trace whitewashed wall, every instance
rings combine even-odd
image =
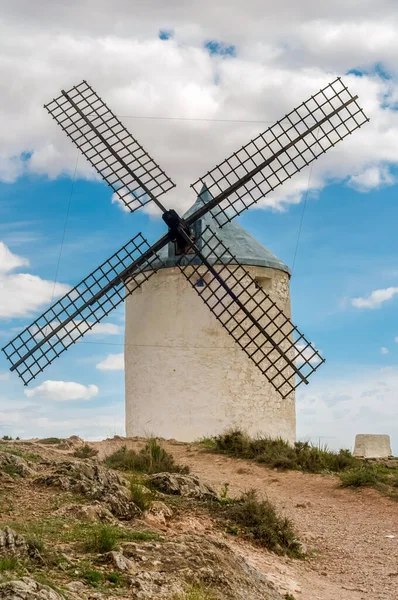
[[[280,436],[291,442],[295,441],[295,394],[283,399],[223,328],[176,267],[161,270],[126,300],[125,375],[126,397],[126,436],[144,436],[153,435],[185,441],[192,441],[203,436],[219,433],[230,427],[238,427],[253,435],[261,433],[274,437]],[[290,316],[289,278],[285,272],[268,268],[244,267],[256,278],[261,278],[266,290],[286,313]]]

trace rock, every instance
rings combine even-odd
[[[62,596],[50,587],[39,583],[28,577],[24,577],[20,579],[0,584],[0,600],[64,600],[63,596]]]
[[[20,457],[6,452],[0,452],[0,471],[4,471],[7,475],[19,475],[23,477],[34,475],[35,471],[28,465],[27,461]]]
[[[10,528],[6,526],[3,530],[0,528],[0,554],[14,554],[12,555],[26,554],[28,551],[28,546],[24,537],[20,535],[15,532]]]
[[[72,504],[64,506],[55,511],[54,515],[62,517],[71,517],[80,521],[91,522],[103,521],[104,522],[113,522],[114,518],[109,509],[104,506],[97,500],[94,504]]]
[[[172,537],[162,542],[150,542],[142,543],[127,542],[122,544],[123,555],[133,561],[136,572],[129,577],[129,582],[134,591],[133,597],[142,600],[147,600],[160,597],[172,597],[183,590],[187,583],[203,582],[219,592],[219,597],[228,600],[282,600],[281,596],[269,583],[261,573],[247,564],[243,557],[237,555],[224,543],[212,539],[207,535],[189,535],[185,534]]]
[[[51,474],[36,478],[35,482],[44,485],[52,486],[60,488],[64,490],[82,494],[91,499],[100,501],[105,504],[112,514],[121,519],[129,520],[142,513],[140,509],[130,500],[128,492],[125,486],[125,481],[116,473],[92,462],[77,461],[69,462],[54,463]]]
[[[176,495],[203,500],[217,500],[217,495],[214,489],[200,481],[198,477],[191,475],[184,475],[177,473],[158,473],[149,477],[148,480],[155,488],[164,493]]]
[[[111,551],[107,555],[114,566],[118,571],[132,573],[136,571],[134,562],[125,557],[121,552]]]
[[[155,525],[160,525],[165,526],[170,518],[173,516],[173,512],[164,502],[158,501],[153,501],[149,509],[145,511],[144,516],[145,520],[151,524]]]

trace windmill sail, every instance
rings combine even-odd
[[[93,328],[129,295],[135,291],[156,272],[155,264],[159,266],[160,258],[153,252],[148,252],[149,245],[142,235],[138,234],[51,307],[2,349],[12,365],[11,371],[15,369],[26,385],[82,336]],[[139,263],[139,268],[134,272],[131,265]]]
[[[182,251],[179,266],[198,294],[234,339],[283,397],[289,394],[325,361],[267,293],[258,288],[255,281],[211,230],[199,231],[199,219],[210,211],[220,227],[251,206],[369,120],[339,77],[192,185],[204,203],[182,220],[174,210],[166,210],[157,198],[174,187],[173,183],[85,81],[65,92],[46,106],[47,110],[129,209],[133,211],[153,200],[159,206],[169,231],[152,246],[139,234],[75,287],[3,348],[9,362],[26,384],[86,333],[163,265],[158,252],[173,240]],[[214,254],[215,260],[210,264],[205,257],[206,252]],[[213,197],[206,202],[204,195],[210,193]],[[205,282],[199,288],[198,278]]]
[[[179,262],[180,269],[186,278],[217,319],[278,392],[285,398],[301,383],[308,383],[308,378],[325,361],[319,353],[270,297],[259,287],[251,276],[230,252],[227,247],[210,228],[206,226],[199,239],[195,241],[206,260],[210,259],[213,266],[210,269],[198,255],[182,257]]]
[[[292,111],[261,134],[196,181],[191,187],[200,195],[201,190],[205,185],[214,197],[214,201],[192,216],[190,222],[194,221],[210,209],[215,209],[213,213],[221,226],[260,200],[369,120],[343,82],[338,78]]]
[[[112,189],[129,210],[133,212],[153,200],[176,186],[172,181],[129,132],[91,87],[84,81],[78,85],[65,92],[45,106],[48,111],[96,170]]]

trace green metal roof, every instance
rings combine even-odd
[[[205,231],[206,227],[211,227],[212,230],[230,251],[240,264],[268,267],[280,270],[290,274],[290,269],[264,246],[251,235],[240,225],[234,221],[226,222],[221,228],[214,217],[212,210],[200,219],[199,231],[204,232],[203,237],[207,242],[212,236],[211,232]],[[166,268],[176,266],[179,258],[174,252],[174,244],[170,243],[158,253]],[[212,197],[209,191],[204,186],[193,206],[182,217],[186,218],[211,199]],[[211,264],[215,264],[219,261],[209,248],[205,246],[203,252]],[[222,263],[227,264],[234,263],[232,257],[224,256]],[[220,222],[220,216],[216,217]],[[197,262],[190,259],[190,262]]]

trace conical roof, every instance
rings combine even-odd
[[[204,239],[207,241],[212,238],[212,233],[205,229],[210,226],[212,230],[223,243],[230,251],[240,264],[267,267],[277,269],[285,272],[290,275],[290,269],[278,258],[235,221],[226,222],[221,228],[213,215],[213,211],[209,211],[195,225],[202,234]],[[181,257],[175,255],[173,243],[169,243],[158,254],[164,264],[163,266],[168,267],[177,266],[177,262]],[[213,197],[204,185],[196,201],[193,205],[182,217],[186,218],[206,203]],[[215,264],[220,262],[212,252],[210,248],[205,245],[203,249],[203,253],[211,264]],[[224,256],[223,263],[235,262],[231,257],[231,261],[228,260],[228,256]],[[197,262],[191,259],[189,262]],[[219,215],[217,218],[220,221]]]

